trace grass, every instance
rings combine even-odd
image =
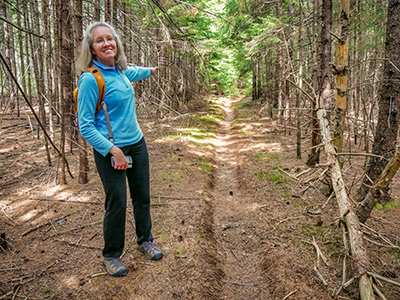
[[[272,183],[283,184],[289,184],[293,181],[291,179],[286,177],[283,172],[279,170],[276,170],[266,171],[261,170],[256,173],[256,177],[261,181],[268,181]]]
[[[255,157],[259,159],[276,160],[278,160],[280,158],[279,154],[271,153],[260,152],[260,153],[255,154]]]
[[[203,162],[199,162],[198,165],[200,169],[206,171],[208,173],[212,173],[213,169],[213,165],[211,163]]]
[[[52,292],[52,288],[50,287],[45,287],[40,290],[43,294],[47,294],[46,295],[51,293]]]
[[[375,205],[375,209],[382,211],[388,211],[394,207],[398,206],[400,203],[398,199],[395,199],[394,201],[387,203],[383,205],[378,203]]]
[[[176,247],[171,250],[174,252],[175,256],[179,256],[185,253],[186,251],[187,250],[183,247]]]

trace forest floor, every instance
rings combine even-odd
[[[42,139],[38,140],[30,128],[27,118],[5,117],[1,120],[0,173],[0,232],[6,233],[7,249],[0,252],[0,299],[215,299],[325,300],[330,299],[358,299],[357,280],[341,288],[344,257],[347,261],[346,282],[352,278],[352,262],[343,246],[342,229],[338,222],[339,211],[334,197],[329,197],[329,188],[324,182],[326,167],[310,168],[305,165],[306,153],[311,141],[303,139],[303,159],[296,158],[295,130],[278,126],[275,120],[258,114],[260,107],[244,97],[213,97],[199,111],[163,120],[142,119],[141,124],[148,145],[151,164],[152,219],[155,242],[166,255],[161,261],[148,261],[136,248],[132,204],[127,208],[126,249],[122,257],[130,273],[121,279],[107,276],[101,263],[103,206],[104,194],[90,153],[89,184],[77,184],[78,150],[67,156],[75,179],[68,178],[68,185],[58,185],[57,161],[48,167]],[[375,210],[363,229],[366,247],[372,263],[371,271],[400,282],[400,218],[400,206],[388,205],[384,209]],[[349,195],[354,195],[360,183],[365,157],[357,156],[346,160],[343,169]],[[400,299],[400,287],[381,281],[375,283],[389,300]],[[395,178],[391,196],[400,200],[399,179]],[[326,256],[326,263],[317,256],[316,247]],[[353,152],[361,152],[354,146]]]

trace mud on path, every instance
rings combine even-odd
[[[0,173],[0,231],[6,233],[8,249],[0,252],[0,299],[156,299],[223,299],[320,300],[331,299],[341,285],[343,257],[347,255],[343,250],[342,229],[337,226],[338,212],[334,197],[328,200],[326,185],[320,180],[325,172],[324,168],[308,169],[303,159],[296,159],[295,132],[287,128],[286,132],[268,117],[257,115],[260,107],[248,99],[241,97],[215,97],[192,113],[164,120],[145,119],[142,114],[141,125],[148,145],[151,164],[151,183],[153,234],[157,244],[166,256],[159,262],[148,262],[136,248],[132,205],[128,202],[126,232],[126,245],[123,260],[130,273],[124,278],[112,278],[105,273],[101,263],[103,206],[104,194],[90,154],[90,182],[86,185],[79,185],[76,178],[70,179],[67,186],[56,185],[56,160],[53,167],[47,167],[42,141],[36,139],[27,120],[11,117],[1,122]],[[373,266],[373,271],[399,281],[400,269],[400,256],[397,248],[378,246],[386,241],[365,228],[370,242],[366,244]],[[386,211],[374,211],[367,225],[386,239],[398,244],[399,210],[399,206]],[[363,159],[355,158],[344,174],[351,194],[356,189]],[[337,299],[358,299],[357,286],[353,284],[341,290]],[[400,289],[382,282],[381,289],[388,299],[400,299]],[[313,239],[328,259],[328,264],[320,262],[318,266]],[[68,157],[73,172],[77,175],[78,157],[76,148]],[[400,189],[396,186],[393,190],[393,196],[399,199]],[[351,278],[352,263],[348,263],[347,281]],[[310,141],[304,140],[304,150]]]

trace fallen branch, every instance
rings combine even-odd
[[[286,300],[287,299],[298,291],[296,290],[298,289],[294,290],[284,297],[282,300]]]
[[[316,267],[319,267],[319,258],[321,257],[324,262],[328,267],[329,265],[328,261],[326,257],[320,249],[316,243],[314,236],[313,235],[313,240],[312,245],[315,247],[317,255],[317,263]]]
[[[361,234],[361,227],[358,218],[348,197],[341,171],[340,165],[337,159],[335,149],[333,145],[330,130],[329,121],[327,117],[325,109],[321,108],[317,112],[317,116],[319,121],[321,132],[322,142],[324,143],[327,160],[331,174],[331,180],[333,188],[335,192],[337,202],[339,207],[340,217],[347,227],[349,238],[349,244],[353,260],[356,277],[359,278],[359,282],[360,300],[370,300],[375,299],[373,290],[370,278],[367,272],[370,267],[370,261],[363,243],[363,240]]]
[[[373,286],[373,287],[378,296],[383,300],[387,300],[385,296],[383,294],[374,283]]]
[[[365,223],[370,216],[370,214],[373,209],[378,202],[382,195],[386,193],[388,188],[390,184],[400,167],[400,152],[398,148],[397,148],[395,153],[389,161],[373,186],[369,189],[367,194],[364,199],[360,204],[356,212],[360,222]]]
[[[321,281],[324,286],[327,286],[328,285],[322,274],[321,274],[316,266],[315,265],[313,269],[314,271],[317,275],[318,277]]]
[[[78,240],[78,242],[67,241],[63,239],[54,238],[53,236],[53,238],[54,240],[59,242],[66,243],[72,246],[77,246],[86,248],[95,249],[104,249],[101,247],[97,246],[93,246],[85,244],[80,244]]]
[[[369,275],[377,279],[379,279],[387,282],[388,283],[395,285],[400,287],[400,283],[396,281],[390,279],[375,273],[369,272],[367,272]]]

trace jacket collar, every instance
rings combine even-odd
[[[114,68],[112,67],[107,66],[95,60],[93,60],[93,66],[97,67],[104,70],[117,70],[119,69],[117,64],[116,63]]]

